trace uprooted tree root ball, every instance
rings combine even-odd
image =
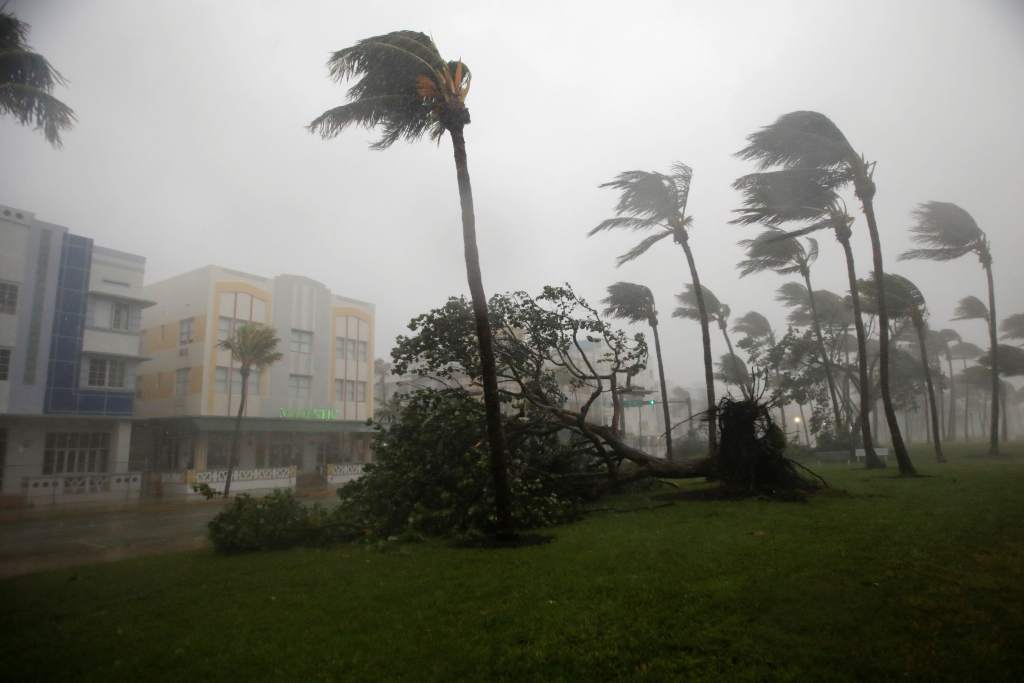
[[[813,492],[827,485],[820,477],[785,456],[786,439],[784,433],[771,416],[771,403],[755,398],[737,400],[727,396],[718,403],[717,410],[719,437],[719,454],[713,466],[713,476],[720,481],[725,492],[736,496],[758,495],[789,499]],[[810,474],[812,478],[803,475],[798,468]]]

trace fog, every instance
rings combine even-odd
[[[981,322],[948,323],[957,299],[970,294],[985,298],[985,277],[974,256],[948,264],[895,261],[909,245],[910,210],[927,199],[954,202],[969,210],[994,244],[998,317],[1024,310],[1020,195],[1024,146],[1024,4],[1009,2],[558,3],[114,2],[15,1],[7,7],[33,27],[29,39],[70,81],[54,93],[75,109],[79,121],[55,151],[36,132],[0,117],[0,200],[117,249],[145,255],[149,283],[210,263],[264,275],[295,273],[322,281],[337,293],[377,304],[376,356],[384,356],[410,317],[467,290],[451,142],[399,143],[385,153],[366,149],[375,133],[354,129],[326,143],[303,128],[316,114],[345,101],[345,89],[327,79],[327,54],[366,36],[404,28],[429,32],[447,59],[463,59],[474,71],[467,141],[485,286],[489,294],[567,281],[594,302],[614,280],[630,280],[651,286],[665,319],[689,277],[681,250],[666,240],[635,262],[616,270],[614,258],[638,240],[636,234],[586,236],[586,231],[611,214],[617,195],[597,186],[627,169],[666,171],[678,159],[695,169],[688,209],[695,219],[692,244],[703,281],[738,315],[755,308],[783,328],[785,311],[772,298],[785,279],[770,273],[737,279],[738,241],[758,231],[728,224],[741,200],[729,184],[753,166],[732,157],[750,133],[787,111],[812,108],[831,116],[859,151],[878,163],[876,207],[888,269],[913,279],[927,296],[934,328],[953,327],[981,347],[988,346]],[[699,327],[691,321],[665,320],[663,338],[669,381],[695,387],[703,384]],[[830,235],[823,234],[814,287],[846,291],[841,251]],[[849,196],[860,275],[867,276],[870,250],[858,204]],[[716,335],[715,357],[726,351]]]

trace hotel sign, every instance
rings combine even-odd
[[[280,418],[322,421],[332,421],[338,419],[338,415],[337,410],[330,408],[280,408]]]

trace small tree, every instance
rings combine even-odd
[[[676,295],[680,305],[673,312],[674,317],[701,322],[703,317],[716,323],[723,335],[730,356],[735,359],[729,365],[734,366],[741,362],[735,353],[728,331],[728,324],[731,311],[729,306],[722,303],[712,291],[704,286],[696,287],[689,283],[683,292]],[[740,388],[745,398],[750,396],[751,388],[746,384],[740,383]]]
[[[242,418],[245,412],[248,392],[248,384],[251,373],[268,367],[283,357],[277,350],[279,340],[273,327],[255,323],[240,325],[233,335],[218,343],[218,347],[231,353],[233,360],[240,364],[241,394],[232,439],[228,468],[223,495],[228,498],[232,478],[233,470],[238,465],[240,435]]]
[[[1014,340],[1019,344],[1024,345],[1024,313],[1019,313],[1008,316],[1000,324],[1001,338],[1007,340]]]

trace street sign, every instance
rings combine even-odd
[[[656,400],[652,399],[626,399],[622,401],[623,407],[640,407],[644,405],[656,405]]]

